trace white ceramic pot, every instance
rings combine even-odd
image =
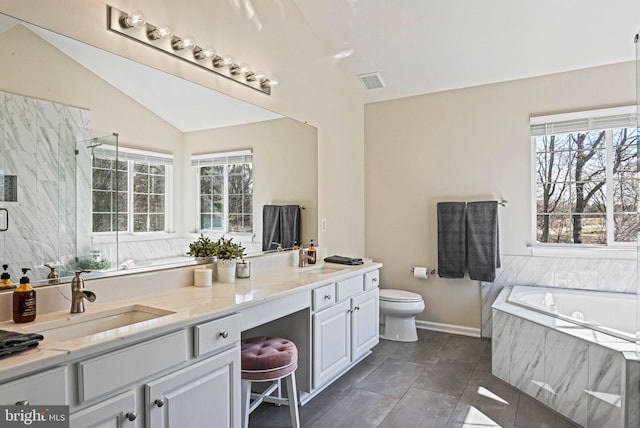
[[[217,281],[224,283],[231,283],[235,282],[236,272],[236,261],[234,260],[219,259],[217,262]]]

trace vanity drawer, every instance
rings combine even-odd
[[[364,286],[365,290],[371,289],[374,288],[379,287],[379,270],[369,272],[365,273],[364,278]]]
[[[150,376],[182,363],[188,361],[187,342],[187,333],[185,329],[171,334],[117,351],[112,352],[78,363],[79,401],[83,402],[94,398],[113,390]]]
[[[317,311],[323,308],[331,305],[335,303],[336,299],[335,284],[333,283],[314,289],[313,292],[313,309]]]
[[[26,401],[30,405],[64,405],[68,404],[67,395],[67,387],[66,367],[60,367],[32,375],[10,382],[4,384],[0,386],[0,405],[16,405],[17,403]]]
[[[336,285],[337,293],[337,301],[342,301],[350,297],[363,291],[364,290],[363,275],[357,276],[340,281],[338,281]]]
[[[200,356],[225,347],[240,340],[240,314],[236,314],[194,326],[194,353],[196,357]]]

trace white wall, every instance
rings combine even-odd
[[[365,105],[365,112],[365,222],[366,254],[384,264],[381,281],[382,287],[403,289],[423,294],[427,310],[418,318],[424,321],[480,328],[480,294],[478,281],[443,279],[433,276],[426,280],[413,279],[409,270],[413,265],[437,267],[437,239],[436,204],[440,201],[464,201],[494,199],[507,199],[510,205],[499,210],[502,253],[506,255],[527,255],[532,236],[531,169],[529,123],[530,116],[635,104],[635,75],[633,62],[616,65],[413,97]]]
[[[244,10],[235,7],[243,2],[194,0],[187,2],[140,0],[134,3],[127,0],[114,0],[109,4],[122,9],[140,8],[150,22],[167,23],[179,34],[193,33],[199,40],[206,40],[237,58],[278,77],[280,84],[270,97],[247,88],[110,32],[106,30],[106,4],[79,0],[62,0],[54,2],[43,2],[35,0],[4,0],[0,6],[0,11],[176,75],[315,126],[318,130],[319,170],[319,217],[327,220],[327,231],[318,236],[319,244],[344,255],[362,255],[364,251],[364,225],[363,106],[356,95],[357,79],[346,80],[339,74],[338,66],[320,37],[316,37],[293,2],[262,0],[253,4],[260,25],[248,18]]]

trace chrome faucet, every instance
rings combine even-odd
[[[94,302],[96,299],[96,295],[92,292],[84,289],[84,280],[81,275],[81,273],[91,271],[86,271],[76,271],[73,279],[71,283],[71,313],[82,313],[85,311],[84,304],[84,299],[86,299],[90,302]]]
[[[284,250],[281,243],[273,241],[272,240],[271,245],[277,245],[277,249],[276,247],[277,252],[281,252],[284,251]]]
[[[307,253],[304,248],[300,248],[299,253],[299,261],[298,266],[300,267],[304,267],[308,265],[307,261],[311,260],[311,258]]]

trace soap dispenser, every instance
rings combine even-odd
[[[7,264],[3,264],[2,266],[4,270],[0,278],[0,290],[5,289],[12,289],[16,287],[16,285],[12,282],[10,278],[10,274],[7,272],[8,266]]]
[[[20,280],[20,286],[13,292],[13,319],[15,323],[24,323],[34,321],[36,317],[36,291],[30,286],[28,277],[27,276],[27,272],[30,268],[22,268],[23,276]]]
[[[313,238],[310,242],[310,246],[307,250],[308,262],[310,264],[315,264],[316,262],[316,249],[314,246]]]

